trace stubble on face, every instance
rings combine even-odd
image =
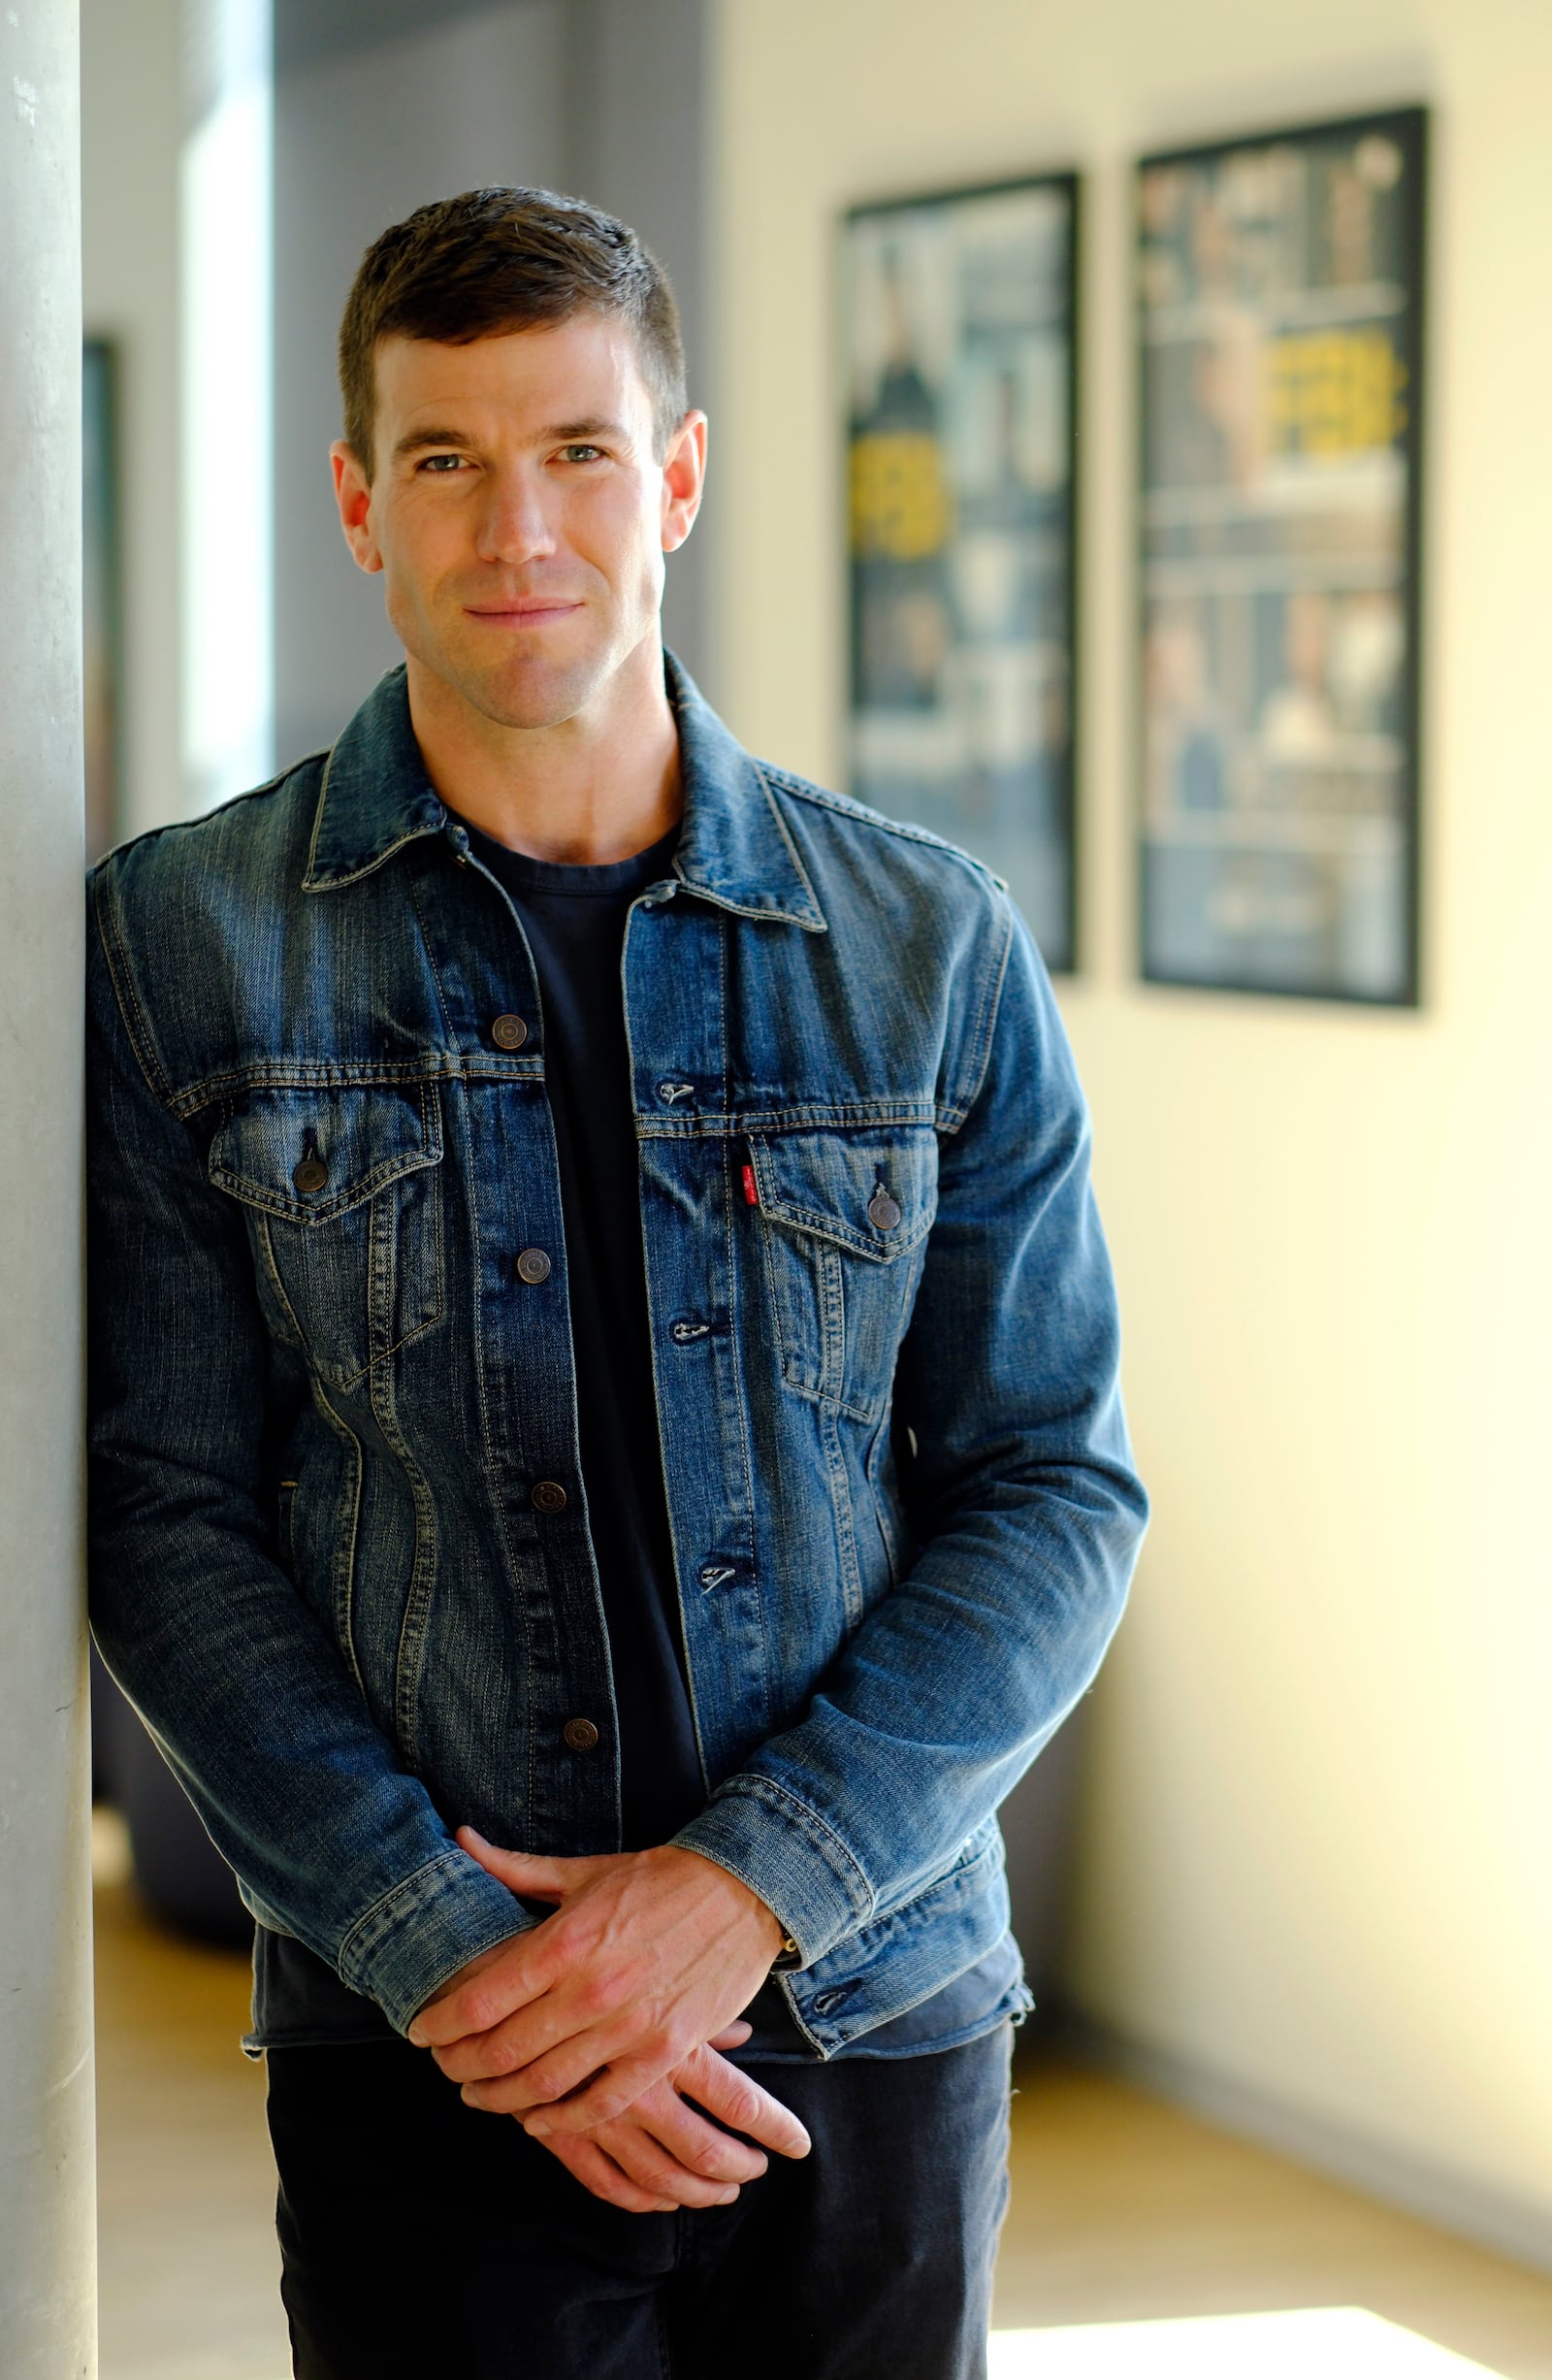
[[[596,704],[632,652],[650,641],[655,653],[662,587],[661,491],[651,405],[626,327],[586,314],[563,324],[454,345],[387,340],[378,353],[377,478],[372,507],[383,560],[387,616],[418,670],[422,700],[468,709],[499,728],[536,731],[562,726]],[[401,452],[403,440],[452,430],[458,440]],[[554,434],[587,425],[595,434],[566,440]]]

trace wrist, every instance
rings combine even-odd
[[[782,1920],[759,1893],[731,1871],[689,1846],[675,1844],[667,1847],[689,1851],[692,1857],[714,1870],[728,1898],[754,1919],[761,1938],[761,1945],[771,1966],[786,1963],[789,1951],[796,1954],[796,1948]]]

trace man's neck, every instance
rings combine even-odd
[[[411,722],[429,776],[437,793],[466,819],[507,847],[536,859],[571,864],[605,864],[633,856],[663,838],[683,813],[677,731],[663,685],[661,646],[654,639],[630,657],[611,682],[603,701],[554,728],[527,730],[491,722],[410,656],[407,680]]]

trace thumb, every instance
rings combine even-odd
[[[526,1898],[561,1902],[584,1882],[597,1862],[589,1858],[561,1858],[504,1850],[486,1842],[473,1828],[466,1825],[457,1829],[457,1842],[488,1872],[510,1890]]]

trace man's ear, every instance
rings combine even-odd
[[[662,542],[664,553],[679,549],[691,534],[703,496],[707,452],[708,421],[704,411],[695,408],[686,413],[672,435],[663,465],[663,499]]]
[[[361,464],[350,444],[339,440],[330,446],[335,492],[342,532],[354,559],[360,568],[370,573],[381,572],[384,563],[370,523],[372,490]]]

